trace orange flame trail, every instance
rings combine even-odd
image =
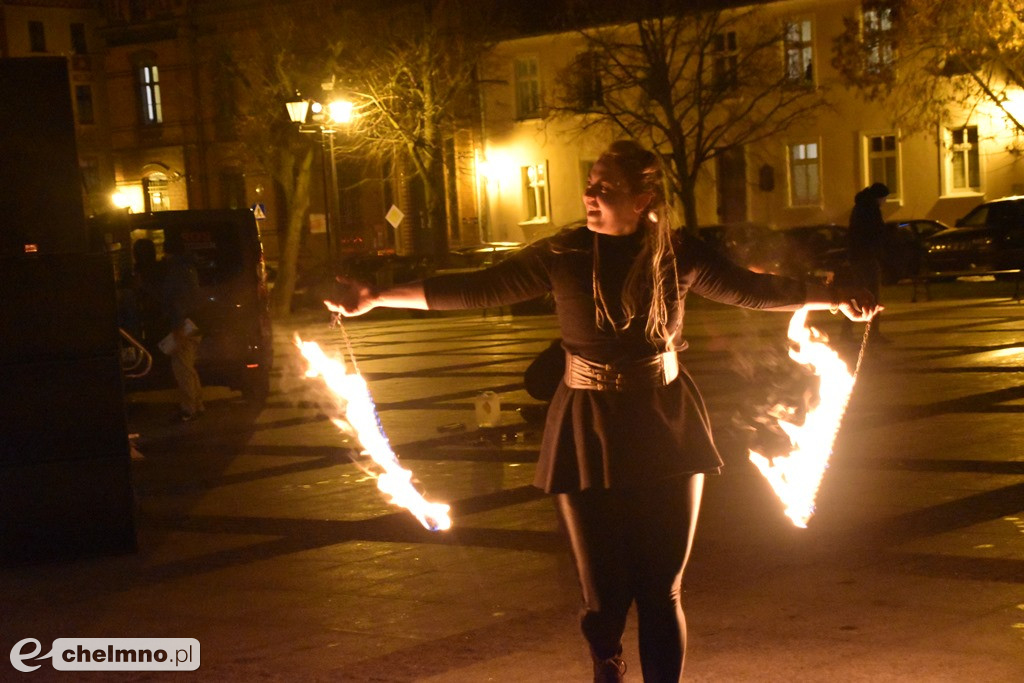
[[[805,528],[814,511],[814,502],[831,455],[833,446],[855,382],[856,372],[851,373],[845,362],[826,344],[827,336],[806,325],[808,309],[800,309],[794,313],[789,324],[788,337],[794,343],[789,352],[790,357],[796,362],[809,367],[820,379],[820,403],[806,414],[803,424],[799,425],[783,418],[779,418],[779,426],[789,438],[791,445],[789,454],[769,458],[750,450],[749,458],[767,480],[785,506],[785,513],[796,526]],[[776,406],[780,412],[787,412],[783,406]]]
[[[308,363],[307,378],[321,377],[336,403],[340,416],[331,418],[332,423],[344,433],[354,437],[380,470],[367,472],[376,478],[378,489],[389,497],[389,502],[408,509],[425,528],[433,531],[450,529],[452,525],[447,504],[427,501],[412,484],[412,473],[400,465],[382,428],[365,379],[356,371],[348,372],[344,360],[329,358],[316,342],[304,341],[296,335],[295,342]]]

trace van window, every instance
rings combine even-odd
[[[165,229],[133,230],[131,234],[132,241],[145,237],[153,240],[156,245],[159,259],[164,258],[164,244],[167,239],[180,239],[195,259],[200,285],[204,287],[225,284],[243,274],[245,256],[242,236],[234,223],[226,222],[216,223],[208,222],[203,224],[181,228],[174,227]]]
[[[230,223],[216,224],[210,223],[181,230],[181,237],[186,247],[195,257],[201,286],[223,284],[239,276],[243,269],[243,247],[240,234],[235,225]]]

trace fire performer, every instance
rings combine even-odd
[[[656,155],[630,140],[614,142],[593,166],[583,198],[588,224],[532,244],[505,261],[479,272],[441,275],[381,290],[345,279],[341,307],[347,315],[360,315],[376,307],[431,309],[465,309],[509,304],[553,292],[566,355],[566,368],[547,415],[534,484],[553,495],[565,523],[582,590],[581,626],[593,657],[595,681],[620,681],[625,669],[620,641],[632,602],[637,604],[641,666],[645,681],[679,681],[682,671],[687,633],[681,603],[681,580],[693,540],[705,473],[717,473],[723,463],[712,440],[708,415],[693,379],[678,365],[677,353],[687,346],[682,337],[685,296],[691,291],[718,302],[764,310],[831,309],[859,321],[868,320],[878,308],[868,291],[837,289],[749,271],[727,261],[691,235],[670,230],[660,163]]]

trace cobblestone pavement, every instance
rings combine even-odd
[[[530,487],[540,431],[515,409],[538,406],[522,389],[522,369],[557,334],[551,317],[515,317],[495,312],[452,317],[370,316],[345,326],[392,444],[430,498],[451,503],[455,527],[435,534],[384,502],[321,406],[315,382],[306,381],[290,338],[296,332],[338,352],[345,344],[319,313],[278,321],[274,391],[263,408],[250,407],[225,389],[206,388],[208,413],[196,423],[171,426],[172,396],[158,391],[131,395],[128,420],[144,458],[134,462],[139,548],[137,554],[0,570],[2,650],[29,636],[47,645],[56,637],[194,637],[202,644],[202,665],[198,672],[174,674],[184,680],[479,681],[588,681],[590,664],[576,627],[577,585],[550,501]],[[1019,369],[1024,352],[1024,308],[1011,300],[943,300],[889,304],[883,327],[892,344],[870,343],[810,528],[793,528],[745,455],[753,419],[773,396],[786,391],[780,368],[787,316],[695,304],[686,318],[691,349],[682,356],[708,400],[727,468],[709,481],[684,597],[691,631],[688,681],[1024,681],[1024,387]],[[477,429],[472,400],[484,390],[497,392],[503,406],[499,426]],[[640,680],[633,621],[629,622],[625,654],[631,666],[627,680]],[[98,680],[54,671],[46,663],[25,680]],[[838,320],[817,313],[812,320],[828,332],[838,332]],[[149,680],[157,674],[105,674],[104,680]],[[16,673],[2,661],[0,681]]]

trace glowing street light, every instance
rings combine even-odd
[[[140,183],[124,183],[118,185],[110,195],[110,201],[113,206],[121,210],[126,210],[130,213],[141,213],[145,211],[145,203],[143,190]]]
[[[328,103],[329,119],[335,123],[346,124],[350,124],[354,118],[354,103],[348,100],[342,99],[335,99]]]
[[[111,200],[114,206],[120,209],[124,209],[131,206],[131,197],[126,193],[120,190],[118,190],[111,194]]]

